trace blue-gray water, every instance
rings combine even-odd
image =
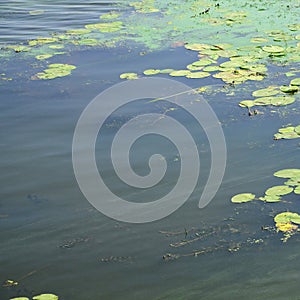
[[[161,68],[183,66],[192,61],[193,55],[180,48],[150,53],[146,58],[139,55],[139,50],[117,49],[112,50],[100,49],[77,51],[66,56],[66,62],[82,66],[79,70],[75,70],[71,76],[51,81],[31,81],[23,80],[0,82],[0,113],[1,127],[0,134],[1,156],[0,240],[1,284],[10,279],[18,281],[20,285],[13,287],[0,287],[0,299],[4,300],[19,296],[30,297],[42,293],[55,293],[62,299],[228,299],[299,299],[299,240],[296,236],[283,245],[279,235],[261,232],[261,225],[273,225],[273,210],[280,211],[284,204],[265,205],[261,203],[248,205],[238,208],[229,202],[232,195],[244,192],[252,192],[260,196],[267,187],[283,182],[272,176],[273,172],[284,168],[297,167],[299,160],[299,144],[298,140],[274,142],[272,137],[279,127],[285,124],[284,113],[289,112],[288,121],[295,124],[299,118],[299,102],[293,105],[294,110],[282,108],[279,113],[272,113],[267,108],[264,114],[251,119],[237,104],[241,99],[226,98],[223,93],[207,98],[222,123],[228,147],[227,169],[221,188],[209,206],[201,210],[196,207],[205,182],[201,183],[185,205],[166,219],[143,225],[130,225],[111,220],[95,210],[83,196],[76,182],[72,167],[71,148],[74,129],[81,112],[96,95],[119,81],[119,74],[128,71],[132,65],[139,72],[150,67],[159,59]],[[57,1],[12,1],[0,4],[0,33],[1,43],[24,41],[31,38],[45,35],[50,32],[74,28],[74,19],[80,25],[98,19],[99,15],[115,8],[113,3],[94,0],[79,4]],[[165,261],[162,256],[168,253],[186,254],[203,247],[215,247],[222,238],[226,247],[197,257],[183,257],[173,261]],[[215,235],[180,249],[172,248],[168,245],[191,237],[204,230],[208,232],[215,231]],[[239,251],[231,253],[227,250],[231,241],[247,241],[248,238],[266,239],[262,245],[244,244]],[[10,61],[5,67],[6,71],[17,70],[22,72],[28,68],[28,62]],[[207,141],[203,138],[203,173],[207,172],[209,162]],[[33,21],[28,22],[28,11],[38,9],[47,11],[47,17],[41,15],[35,16]],[[177,235],[167,236],[159,231],[183,232]],[[223,230],[228,224],[240,232]],[[300,206],[296,203],[289,207],[296,209]],[[203,85],[211,83],[208,78]],[[175,154],[170,150],[170,157]]]

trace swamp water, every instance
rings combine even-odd
[[[299,120],[299,95],[297,91],[299,74],[299,3],[292,1],[211,1],[155,1],[129,2],[87,1],[83,4],[64,1],[29,1],[0,3],[1,70],[0,80],[1,110],[1,192],[0,209],[1,245],[0,300],[52,293],[63,299],[253,299],[300,299],[298,283],[300,267],[298,221],[296,217],[275,224],[274,217],[283,212],[300,213],[297,189],[300,175],[272,176],[278,170],[299,168],[299,141],[297,127]],[[203,209],[197,207],[210,168],[210,150],[206,134],[189,125],[196,138],[201,160],[201,176],[195,191],[183,206],[164,220],[138,225],[119,222],[102,215],[84,198],[75,179],[72,163],[72,139],[78,118],[91,100],[101,92],[128,77],[150,76],[177,80],[190,86],[208,101],[222,124],[227,146],[227,166],[221,187],[210,204]],[[145,176],[149,156],[160,150],[170,164],[169,178],[157,186],[157,197],[171,190],[181,162],[176,149],[164,141],[152,137],[146,144],[138,143],[135,151],[136,171]],[[133,201],[151,201],[146,194],[126,190],[122,184],[115,180],[108,165],[104,172],[107,181],[124,197],[132,195]],[[276,192],[264,201],[257,200],[271,187],[284,185],[288,178],[294,178],[292,192]],[[183,118],[184,114],[161,100],[153,103],[155,111]],[[230,198],[241,193],[255,194],[255,201],[232,203]],[[119,129],[122,118],[109,125],[102,138],[111,140],[112,129]],[[146,111],[147,102],[133,106],[127,114]],[[98,140],[97,160],[103,159]]]

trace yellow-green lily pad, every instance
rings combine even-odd
[[[191,73],[189,70],[177,70],[175,71],[174,71],[168,74],[171,76],[176,77],[186,76]]]
[[[292,80],[291,79],[290,85],[293,86],[300,86],[300,78],[296,78]]]
[[[285,93],[293,94],[299,91],[299,90],[298,86],[288,85],[290,86],[286,85],[284,85],[280,87],[280,90]]]
[[[243,100],[245,101],[241,101],[239,104],[239,106],[249,108],[255,106],[255,102],[252,100]]]
[[[133,80],[138,79],[138,75],[135,73],[124,73],[120,75],[120,78],[123,79]]]
[[[278,87],[276,86],[269,86],[269,87],[262,89],[257,90],[252,93],[252,96],[257,97],[265,97],[277,95],[279,92]]]
[[[300,169],[285,169],[278,171],[274,173],[275,178],[276,177],[285,178],[300,178]]]
[[[36,300],[57,300],[59,299],[57,295],[51,294],[42,294],[35,296],[31,299]]]
[[[155,75],[160,73],[161,71],[158,69],[148,69],[144,71],[143,74],[146,75],[150,76],[151,75]]]
[[[296,224],[300,224],[300,215],[296,213],[290,212],[283,212],[278,214],[274,217],[274,218],[275,223],[287,223],[292,222]]]
[[[275,186],[270,188],[266,190],[265,194],[269,196],[280,196],[289,194],[293,192],[293,188],[285,185],[280,185],[282,186]]]
[[[285,49],[284,48],[280,46],[275,46],[271,45],[269,46],[265,46],[261,49],[263,49],[263,51],[273,54],[283,53]]]
[[[187,78],[196,79],[198,79],[208,77],[210,76],[210,73],[206,72],[194,72],[192,73],[188,73],[190,74],[186,75]]]
[[[276,106],[283,106],[291,104],[295,102],[295,98],[294,97],[282,96],[278,96],[276,97],[272,97],[271,101],[271,105]]]
[[[231,202],[236,203],[243,203],[251,201],[255,199],[255,195],[251,193],[241,193],[243,194],[238,194],[234,196],[231,198]]]

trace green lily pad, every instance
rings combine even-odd
[[[35,16],[35,15],[39,15],[44,14],[44,10],[33,10],[28,12],[30,13],[28,14]]]
[[[164,74],[169,74],[175,70],[173,69],[163,69],[159,71],[161,72],[159,73]]]
[[[43,55],[38,55],[37,54],[36,59],[40,60],[44,60],[52,57],[54,56],[51,54],[41,54]]]
[[[10,300],[31,300],[29,298],[25,297],[19,297],[15,298],[10,298]]]
[[[61,45],[58,44],[54,45],[49,45],[48,47],[51,49],[63,49],[64,47],[64,45]]]
[[[174,71],[168,74],[171,76],[176,77],[186,76],[190,74],[191,72],[188,70],[178,70]]]
[[[300,185],[298,185],[294,190],[295,195],[296,194],[300,194]]]
[[[51,294],[42,294],[35,296],[31,299],[36,300],[57,300],[59,299],[57,295]]]
[[[109,20],[118,18],[120,15],[121,14],[111,12],[109,13],[107,13],[100,16],[100,19]]]
[[[203,71],[208,72],[213,72],[221,70],[220,69],[220,67],[218,66],[205,66],[207,67],[203,68]]]
[[[72,70],[76,69],[76,66],[67,64],[50,64],[48,67],[48,69],[46,69],[42,72],[36,74],[36,77],[39,79],[43,79],[45,80],[50,79],[54,79],[59,77],[63,77],[69,75],[70,75]]]
[[[292,80],[291,79],[290,85],[293,86],[300,86],[300,78],[296,78]]]
[[[69,30],[65,33],[72,35],[82,35],[87,34],[91,32],[91,30],[87,29],[71,29],[73,30]]]
[[[285,212],[277,214],[274,218],[275,223],[287,223],[292,222],[296,224],[300,224],[300,215],[296,213],[290,212]]]
[[[275,178],[276,177],[285,178],[300,178],[300,169],[285,169],[278,171],[274,173]]]
[[[297,187],[300,186],[300,177],[296,178],[298,177],[294,178],[291,178],[283,184],[285,184],[285,185]]]
[[[210,76],[210,73],[206,72],[193,72],[195,73],[190,73],[187,75],[186,76],[187,78],[198,79],[208,77]]]
[[[146,70],[142,73],[145,75],[149,75],[147,76],[159,74],[161,71],[158,69],[149,69],[147,70]]]
[[[260,89],[253,92],[252,95],[254,97],[265,97],[277,95],[279,92],[278,87],[276,86],[270,86],[264,89]]]
[[[138,79],[138,75],[135,73],[124,73],[120,75],[120,79],[124,79],[133,80]]]
[[[85,28],[88,29],[94,30],[98,30],[102,32],[113,32],[118,31],[122,29],[123,23],[120,21],[115,21],[117,22],[103,23],[98,23],[85,25]]]
[[[275,195],[265,195],[264,197],[260,197],[259,200],[261,200],[265,202],[272,203],[280,202],[281,200],[281,199],[279,196]]]
[[[299,91],[299,88],[296,86],[291,86],[293,85],[287,86],[288,85],[284,85],[280,87],[280,90],[285,93],[288,93],[293,94]]]
[[[272,97],[271,101],[271,105],[276,106],[283,106],[291,104],[295,102],[295,98],[294,97],[282,96],[278,96],[276,97]]]
[[[199,51],[207,49],[210,49],[211,47],[210,45],[204,44],[186,44],[185,47],[186,49],[195,51]]]
[[[239,104],[239,106],[243,107],[250,108],[254,106],[255,106],[255,104],[253,100],[243,100],[245,101],[241,101]]]
[[[44,44],[53,43],[58,41],[57,38],[37,38],[39,39],[29,41],[29,45],[32,46],[40,45]]]
[[[263,106],[270,105],[271,103],[272,97],[264,97],[260,98],[256,98],[258,99],[254,100],[254,104],[259,106]]]
[[[284,52],[285,49],[283,47],[279,46],[275,46],[269,45],[271,46],[264,46],[263,49],[262,47],[263,51],[273,54],[276,53],[280,53]]]
[[[293,188],[290,187],[285,185],[281,185],[283,186],[275,186],[270,188],[266,190],[265,194],[269,196],[280,196],[289,194],[293,192]]]
[[[236,203],[243,203],[251,201],[255,199],[255,195],[250,193],[241,193],[243,194],[238,194],[234,196],[231,198],[231,202]]]
[[[268,39],[260,37],[255,37],[257,38],[252,38],[250,41],[253,43],[265,43],[269,41]]]

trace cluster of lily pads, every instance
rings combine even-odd
[[[59,299],[58,296],[57,296],[53,294],[39,294],[41,295],[37,295],[32,298],[32,300],[57,300]],[[16,298],[12,298],[9,300],[31,300],[27,297],[18,297]]]
[[[300,125],[296,126],[291,126],[280,128],[276,134],[274,136],[274,140],[285,139],[293,139],[300,138]]]
[[[275,178],[276,177],[288,179],[283,185],[275,186],[269,188],[265,191],[265,195],[261,197],[257,197],[251,193],[246,193],[238,194],[232,197],[231,200],[232,203],[244,203],[256,200],[263,201],[268,203],[283,202],[282,197],[292,193],[300,196],[300,169],[284,169],[274,173]],[[300,224],[300,216],[296,213],[284,212],[279,214],[274,217],[275,224],[278,231],[284,232],[289,234],[292,231],[298,230],[298,224]]]
[[[252,92],[252,96],[256,98],[255,100],[243,100],[238,104],[242,107],[250,108],[256,106],[264,106],[268,105],[277,106],[282,106],[294,103],[296,98],[292,95],[296,94],[299,90],[300,82],[300,78],[296,78],[291,80],[289,85],[275,86],[269,86],[266,88],[257,90]]]
[[[124,1],[118,4],[119,8],[100,16],[100,22],[87,24],[81,28],[70,29],[63,33],[50,33],[50,37],[41,37],[21,44],[4,46],[0,52],[0,58],[7,58],[7,51],[35,57],[39,61],[47,61],[55,56],[67,53],[74,50],[71,46],[86,47],[114,47],[120,43],[132,48],[132,43],[138,43],[148,49],[162,49],[173,45],[182,45],[186,44],[186,48],[200,52],[200,62],[196,61],[188,66],[186,70],[176,70],[170,71],[170,76],[185,76],[189,78],[202,78],[210,76],[211,71],[213,77],[220,78],[225,82],[238,84],[250,80],[262,80],[266,75],[267,68],[261,59],[271,59],[275,62],[287,63],[300,61],[299,49],[300,31],[300,26],[297,13],[292,8],[295,3],[290,2],[287,19],[280,3],[273,2],[271,6],[267,1],[251,4],[245,0],[241,0],[238,5],[245,10],[236,9],[236,1],[227,1],[221,0],[217,3],[212,3],[206,0],[188,0],[183,2],[179,0],[171,0],[167,2],[159,0],[144,0],[140,1]],[[218,57],[231,59],[227,62],[218,65],[217,61]],[[48,12],[38,11],[29,11],[29,16],[43,14]],[[130,73],[127,77],[125,74],[123,78],[132,79],[136,76]],[[276,25],[278,29],[274,29],[273,16],[276,16]],[[227,41],[231,41],[233,45],[228,48]],[[45,76],[40,79],[51,79]]]
[[[46,69],[42,72],[37,73],[33,79],[52,79],[65,76],[70,75],[72,70],[76,69],[76,66],[67,64],[50,64],[47,69]]]

